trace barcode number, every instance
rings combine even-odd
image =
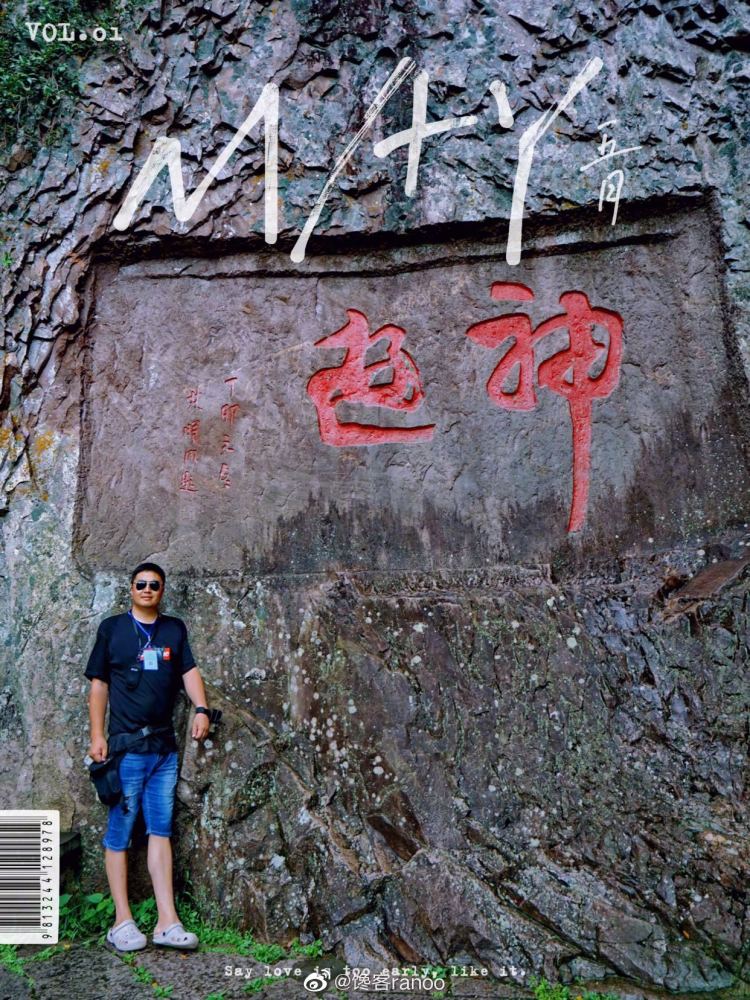
[[[0,810],[0,944],[53,944],[58,942],[59,900],[59,812],[52,810]]]

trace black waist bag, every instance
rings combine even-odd
[[[119,753],[99,762],[93,762],[89,767],[90,777],[94,784],[99,800],[104,804],[108,806],[116,805],[122,797],[122,787],[118,771],[119,758],[123,755]]]
[[[111,739],[110,746],[115,745],[116,750],[102,762],[92,762],[89,766],[90,777],[95,786],[98,797],[102,803],[108,806],[116,805],[122,799],[122,789],[118,769],[120,758],[134,746],[151,734],[170,732],[172,726],[164,726],[156,727],[146,726],[132,734],[119,734]]]

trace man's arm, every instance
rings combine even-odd
[[[91,679],[89,698],[90,741],[89,754],[94,761],[103,761],[107,755],[107,742],[104,736],[104,724],[109,692],[109,685],[101,679]]]
[[[200,673],[197,667],[193,667],[182,675],[183,683],[188,696],[195,707],[208,707],[204,684]],[[194,716],[191,732],[192,739],[201,740],[207,736],[209,728],[209,717],[201,713]]]

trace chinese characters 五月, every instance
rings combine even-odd
[[[636,151],[643,148],[639,145],[618,149],[616,139],[607,135],[606,128],[617,123],[617,119],[610,119],[598,125],[598,129],[602,134],[602,140],[597,148],[600,155],[582,166],[580,170],[584,172],[599,164],[625,154]],[[620,197],[625,178],[624,167],[619,167],[608,174],[601,182],[598,207],[600,213],[605,203],[614,204],[611,226],[616,224]]]

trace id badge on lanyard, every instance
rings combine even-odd
[[[158,670],[158,655],[156,649],[143,649],[143,668],[145,671],[154,670]]]
[[[147,641],[146,645],[139,653],[139,659],[142,660],[144,671],[158,671],[158,650],[150,647],[156,630],[156,623],[153,632],[149,633],[135,618],[130,611],[129,613],[137,636],[139,631],[146,635]]]

